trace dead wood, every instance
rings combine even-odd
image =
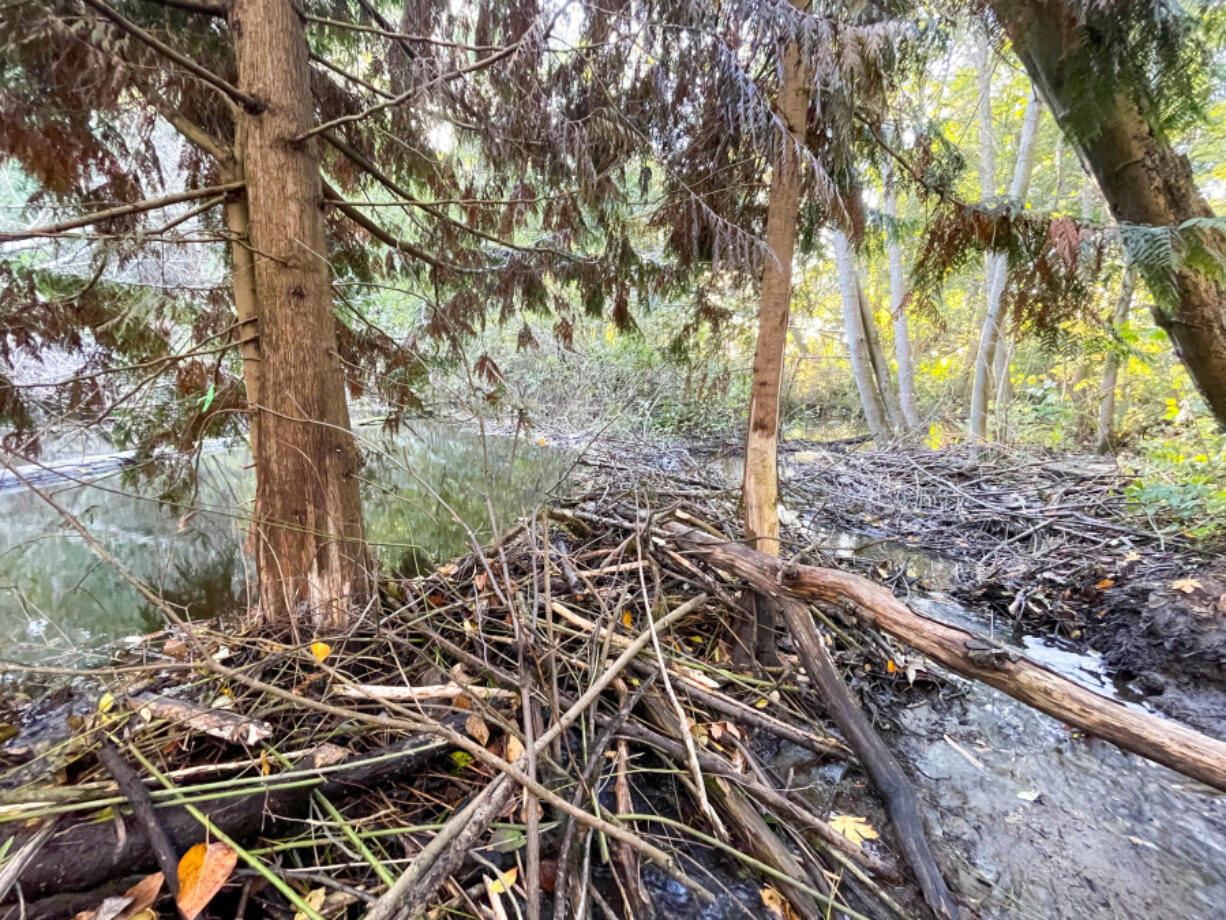
[[[322,776],[314,770],[314,762],[271,778],[270,784],[317,778],[320,784],[263,790],[198,806],[213,825],[231,837],[242,840],[267,830],[276,822],[301,817],[306,813],[313,789],[319,789],[329,799],[363,791],[369,785],[413,772],[449,748],[447,743],[432,736],[418,736],[396,743],[353,765]],[[90,890],[119,875],[129,875],[151,865],[155,855],[145,824],[133,815],[123,815],[113,821],[72,825],[47,841],[38,860],[25,868],[18,881],[24,897],[30,899],[57,893]],[[183,852],[206,837],[206,828],[182,806],[169,805],[157,808],[158,817],[177,852]],[[14,835],[19,846],[28,835],[19,832]],[[380,755],[400,755],[376,761]]]
[[[139,775],[125,760],[110,738],[103,738],[97,756],[102,764],[115,780],[132,810],[134,816],[144,829],[168,889],[173,896],[178,896],[178,866],[179,856],[164,827],[149,792],[142,783]]]
[[[897,831],[897,839],[915,875],[926,901],[938,917],[948,920],[959,916],[959,910],[948,890],[933,857],[916,801],[915,790],[891,752],[868,721],[839,673],[806,608],[791,598],[779,600],[779,607],[800,653],[801,659],[826,709],[858,756],[860,763],[869,774],[882,797]]]
[[[1226,743],[1146,712],[1135,710],[1098,694],[1021,655],[996,645],[988,639],[915,613],[888,590],[854,574],[814,566],[791,565],[741,545],[719,540],[695,528],[674,524],[668,527],[678,544],[703,554],[713,564],[744,579],[764,593],[824,604],[864,620],[961,675],[986,683],[1053,717],[1220,790],[1226,790]]]

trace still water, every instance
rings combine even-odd
[[[393,440],[362,433],[367,462],[362,471],[366,528],[385,570],[449,558],[466,550],[465,523],[483,540],[491,534],[489,502],[499,529],[537,505],[566,472],[570,457],[532,440],[480,436],[441,425],[416,426]],[[245,448],[209,452],[201,459],[198,495],[192,507],[159,503],[157,484],[133,488],[109,462],[98,463],[84,475],[71,474],[89,485],[61,480],[40,486],[82,521],[89,531],[123,566],[195,617],[208,617],[244,609],[255,572],[243,549],[256,484]],[[76,664],[115,640],[160,628],[162,616],[110,567],[38,496],[19,485],[0,489],[0,661]]]

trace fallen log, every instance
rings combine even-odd
[[[822,703],[841,730],[882,797],[897,832],[898,843],[914,873],[926,901],[939,920],[955,920],[960,912],[942,877],[930,848],[912,784],[891,752],[869,722],[848,686],[839,673],[805,606],[792,598],[783,598],[779,604],[779,609],[794,638],[805,668],[819,692]]]
[[[829,605],[864,620],[959,674],[987,684],[1063,722],[1215,788],[1226,792],[1226,743],[1189,728],[1100,695],[1019,654],[980,636],[915,613],[885,588],[859,576],[834,569],[789,564],[745,546],[719,539],[701,530],[673,522],[665,528],[679,547],[702,554],[711,564],[740,577],[762,593]]]
[[[331,773],[320,775],[313,760],[295,770],[269,777],[269,786],[317,778],[318,784],[297,784],[292,788],[257,789],[250,794],[197,805],[213,825],[231,837],[244,839],[266,830],[274,822],[306,815],[313,790],[317,789],[330,798],[341,797],[381,781],[414,772],[450,747],[448,743],[434,736],[421,735],[412,737],[362,758],[347,769],[342,763]],[[37,860],[24,868],[17,881],[26,900],[59,893],[90,890],[118,876],[131,874],[152,865],[156,857],[144,822],[130,814],[108,821],[71,825],[45,842]],[[157,808],[157,818],[179,854],[206,838],[206,828],[182,806],[168,805]],[[10,836],[19,847],[30,834],[0,832],[0,844]]]

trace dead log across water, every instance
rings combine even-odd
[[[961,675],[986,683],[1053,717],[1220,790],[1226,791],[1226,743],[1161,717],[1131,709],[1117,701],[1101,696],[1025,657],[1001,648],[999,655],[983,654],[994,646],[983,637],[914,613],[887,589],[859,576],[838,570],[785,563],[779,559],[735,543],[726,542],[700,530],[674,523],[666,526],[678,546],[702,553],[713,565],[741,577],[762,593],[841,607]]]

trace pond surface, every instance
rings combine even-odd
[[[194,509],[159,503],[157,483],[137,487],[127,484],[117,456],[53,464],[72,479],[40,475],[39,487],[79,518],[95,538],[128,569],[195,617],[209,617],[245,609],[255,570],[243,550],[255,487],[247,449],[217,447],[201,458],[199,489]],[[535,441],[478,435],[442,425],[416,425],[393,440],[359,431],[367,461],[362,471],[366,529],[385,569],[408,568],[452,557],[466,551],[465,524],[484,540],[491,534],[489,502],[500,529],[536,505],[565,474],[572,458]],[[76,664],[114,640],[159,629],[162,616],[111,568],[41,499],[8,476],[0,481],[0,661]]]

